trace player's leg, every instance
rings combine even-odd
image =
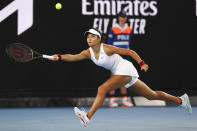
[[[189,115],[190,114],[192,113],[192,108],[190,103],[189,98],[187,94],[182,95],[181,97],[177,97],[161,91],[154,91],[149,88],[145,83],[140,80],[137,80],[137,81],[134,85],[130,87],[130,89],[138,94],[143,96],[150,100],[167,100],[172,101],[179,104],[183,107],[185,108]]]
[[[98,90],[97,95],[95,99],[93,104],[87,114],[85,111],[78,109],[80,108],[74,107],[74,111],[76,115],[77,115],[80,120],[80,122],[83,124],[81,125],[87,126],[88,122],[89,124],[90,119],[99,107],[103,104],[105,97],[108,91],[113,90],[119,88],[124,85],[125,85],[131,81],[131,77],[129,76],[113,75],[108,79],[108,80],[98,87]]]
[[[182,102],[181,98],[173,96],[167,93],[160,91],[154,91],[148,87],[145,83],[140,80],[137,80],[129,89],[140,95],[145,97],[146,98],[150,100],[167,100],[172,101],[176,103],[181,104]]]
[[[129,76],[113,75],[108,79],[108,80],[98,87],[98,90],[97,95],[95,99],[93,104],[87,114],[88,118],[90,119],[99,107],[103,104],[105,97],[107,93],[108,92],[115,89],[119,88],[125,85],[129,82],[131,81],[131,77]]]

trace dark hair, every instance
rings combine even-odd
[[[117,22],[119,25],[119,21],[118,17],[127,17],[128,18],[128,16],[127,16],[125,11],[123,10],[119,12],[117,16]],[[128,19],[127,20],[128,23]]]
[[[125,11],[123,10],[118,13],[118,17],[127,17],[127,15]]]

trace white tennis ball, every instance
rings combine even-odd
[[[62,4],[61,3],[57,3],[55,6],[56,9],[59,10],[62,8]]]

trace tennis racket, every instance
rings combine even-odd
[[[12,43],[14,44],[9,44],[6,48],[6,52],[8,56],[17,62],[28,62],[32,60],[38,59],[39,58],[43,58],[51,60],[53,59],[53,56],[45,55],[38,52],[23,44],[17,43]]]

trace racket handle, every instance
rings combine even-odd
[[[46,59],[53,60],[53,56],[46,55],[42,55],[42,57]]]

